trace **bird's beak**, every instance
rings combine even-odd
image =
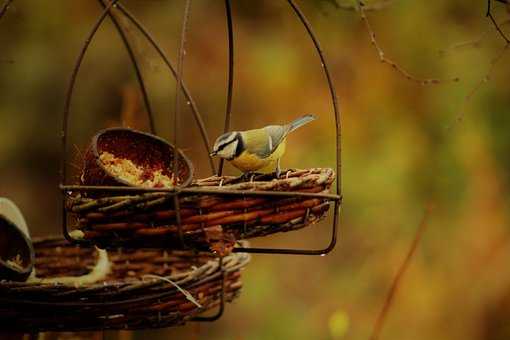
[[[217,151],[214,151],[210,153],[210,156],[213,157],[217,155]]]

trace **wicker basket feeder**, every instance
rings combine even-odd
[[[98,176],[87,177],[87,171],[98,165],[98,152],[92,154],[81,185],[68,184],[66,170],[67,163],[68,127],[71,102],[78,73],[88,48],[102,22],[108,17],[115,23],[117,19],[113,12],[127,19],[147,40],[154,48],[177,81],[176,107],[173,128],[175,154],[183,155],[178,150],[177,144],[179,101],[181,90],[199,128],[207,154],[211,151],[208,134],[196,105],[181,77],[184,57],[184,46],[187,18],[189,14],[189,0],[186,2],[177,69],[173,65],[148,31],[118,0],[108,2],[102,1],[104,10],[85,41],[72,74],[65,105],[62,135],[61,189],[63,196],[63,232],[68,241],[84,244],[94,244],[105,248],[121,246],[137,248],[141,247],[194,248],[201,250],[212,250],[221,255],[229,254],[237,240],[267,235],[282,231],[291,231],[316,223],[326,216],[330,205],[334,205],[329,245],[320,249],[268,249],[237,247],[234,251],[289,254],[322,255],[330,252],[335,247],[341,201],[341,181],[340,114],[334,86],[322,51],[308,21],[293,0],[286,1],[307,32],[318,54],[331,96],[336,130],[336,169],[313,169],[284,171],[278,179],[270,175],[241,180],[222,175],[222,161],[217,169],[211,158],[209,163],[214,176],[189,182],[187,175],[193,174],[191,164],[185,161],[190,170],[179,171],[178,176],[184,178],[173,188],[130,187],[117,179],[111,181],[111,176],[105,176],[109,181],[94,181]],[[225,119],[225,131],[230,130],[234,58],[232,17],[230,0],[225,0],[226,9],[229,49],[227,101]],[[151,132],[155,135],[155,126],[145,85],[138,64],[123,27],[117,23],[116,27],[131,58],[141,89],[151,128]],[[336,193],[330,193],[330,188],[336,179]],[[68,224],[79,232],[71,232]]]
[[[239,294],[241,287],[240,271],[249,262],[249,254],[233,254],[221,259],[213,256],[209,253],[198,253],[191,251],[135,250],[116,250],[107,252],[111,267],[105,279],[94,283],[82,284],[31,282],[0,281],[0,330],[13,332],[76,331],[114,329],[134,329],[168,327],[183,324],[188,321],[195,320],[197,315],[217,307],[223,310],[223,301],[231,301]],[[85,248],[70,244],[64,240],[55,238],[36,241],[34,245],[36,252],[35,274],[40,278],[86,275],[97,260],[98,251],[93,248]]]
[[[278,179],[264,180],[266,176],[259,176],[247,181],[242,181],[237,177],[213,177],[196,181],[190,187],[182,189],[178,192],[151,191],[139,193],[112,191],[106,196],[105,189],[101,187],[102,197],[93,199],[79,194],[69,194],[67,198],[67,210],[74,218],[74,224],[81,232],[82,239],[104,247],[120,246],[135,247],[157,247],[180,248],[186,246],[205,250],[209,248],[219,253],[226,254],[237,240],[263,236],[279,232],[295,230],[320,221],[326,214],[335,196],[327,194],[334,179],[334,171],[326,168],[288,171]]]

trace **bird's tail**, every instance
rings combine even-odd
[[[289,124],[288,123],[289,129],[289,133],[310,122],[316,119],[316,116],[315,116],[311,114],[308,114],[298,118]]]

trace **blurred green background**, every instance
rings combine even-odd
[[[228,307],[219,322],[128,334],[107,333],[107,338],[162,339],[367,339],[396,271],[403,260],[427,205],[434,205],[425,234],[398,291],[380,337],[384,339],[510,339],[510,231],[509,226],[510,134],[510,52],[492,66],[492,61],[503,52],[504,42],[485,16],[485,1],[393,1],[381,10],[366,12],[386,56],[417,77],[446,79],[441,84],[424,86],[409,80],[379,60],[358,12],[338,8],[333,1],[299,1],[317,32],[332,71],[342,111],[344,197],[338,247],[327,257],[255,256],[244,274],[244,289],[240,298]],[[23,211],[34,236],[60,232],[60,201],[59,190],[60,132],[65,92],[75,59],[100,10],[97,1],[15,1],[0,24],[0,195],[13,199]],[[303,113],[315,113],[320,119],[290,137],[288,150],[283,167],[334,167],[334,120],[327,87],[318,58],[307,36],[285,1],[262,1],[234,0],[233,4],[236,55],[233,128],[242,129],[286,122]],[[72,105],[70,167],[80,167],[80,152],[98,129],[123,123],[145,129],[144,110],[130,61],[111,23],[107,19],[94,41],[81,69]],[[194,0],[183,74],[213,139],[221,133],[225,108],[227,51],[223,1]],[[171,138],[176,85],[156,53],[128,23],[124,21],[140,60],[162,137]],[[176,59],[184,1],[150,0],[124,0],[124,4],[147,26],[172,60]],[[304,230],[253,241],[256,246],[317,248],[328,242],[329,224],[325,222]],[[190,112],[183,108],[178,143],[195,163],[199,177],[209,176],[207,160]],[[494,3],[494,13],[499,22],[510,18],[502,4]],[[489,80],[476,86],[493,68]],[[456,45],[475,40],[476,44]],[[461,112],[464,120],[455,122]],[[459,76],[460,82],[447,81]]]

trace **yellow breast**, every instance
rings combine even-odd
[[[229,162],[234,166],[244,172],[256,172],[269,173],[275,171],[277,164],[278,159],[282,157],[285,151],[286,141],[283,141],[275,150],[272,154],[265,158],[261,158],[254,154],[245,151],[238,157]]]

